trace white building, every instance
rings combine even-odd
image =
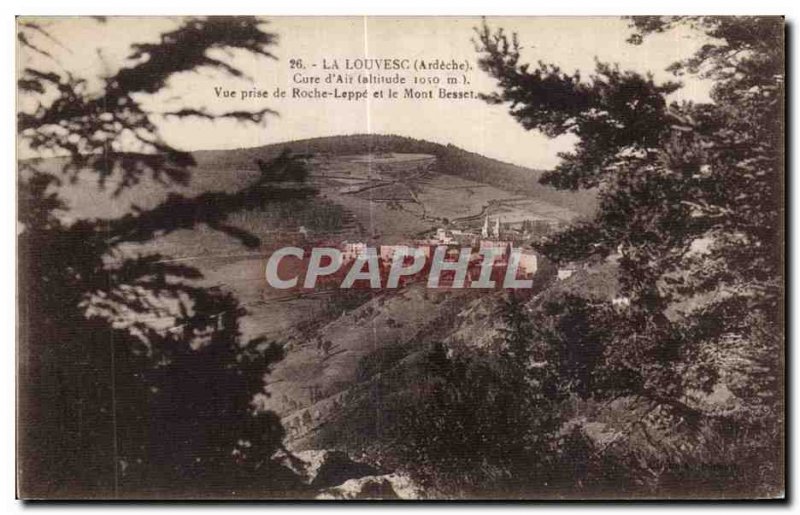
[[[494,226],[490,232],[490,224],[489,217],[487,214],[482,228],[481,235],[484,238],[492,237],[497,238],[500,236],[500,221],[499,217],[495,218]]]
[[[443,228],[438,228],[435,234],[434,239],[437,243],[444,244],[451,244],[456,242],[452,235],[447,233],[449,232]]]
[[[527,250],[522,250],[520,254],[519,269],[522,274],[526,276],[529,275],[533,275],[536,273],[538,265],[537,256],[533,251]]]
[[[341,248],[343,261],[350,261],[355,259],[361,256],[366,255],[367,249],[367,244],[362,242],[343,242]]]
[[[574,274],[575,270],[570,268],[559,268],[557,274],[558,281],[559,280],[565,280],[569,278]]]

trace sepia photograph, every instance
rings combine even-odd
[[[786,334],[786,22],[783,16],[20,16],[16,17],[16,497],[23,500],[512,501],[778,500],[787,498]]]

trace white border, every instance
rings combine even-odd
[[[366,1],[362,0],[267,2],[249,2],[242,0],[173,0],[166,2],[131,2],[111,4],[108,0],[73,1],[55,0],[13,0],[2,3],[0,22],[0,57],[5,75],[0,80],[2,113],[0,127],[1,156],[8,169],[0,175],[0,241],[4,244],[0,253],[0,319],[2,354],[0,382],[0,451],[0,505],[3,514],[33,508],[14,500],[15,303],[15,159],[15,110],[14,15],[156,15],[201,14],[328,15],[556,15],[686,14],[763,14],[786,15],[791,27],[792,40],[796,39],[800,2],[768,0],[750,1],[718,1],[676,0],[660,3],[649,3],[638,0],[618,0],[613,2],[560,2],[463,0],[448,2],[425,0]],[[535,510],[540,513],[553,513],[587,508],[568,504],[560,505],[488,507],[475,505],[406,506],[398,509],[416,513],[430,513],[442,510]],[[305,513],[319,508],[314,506],[192,505],[179,508],[219,512],[237,509],[255,509],[279,512]],[[715,512],[770,509],[751,505],[670,506],[661,504],[648,507],[668,512],[707,511]],[[179,506],[155,506],[123,505],[119,509],[165,513]],[[344,513],[353,509],[373,511],[377,506],[327,505],[325,510]],[[105,510],[108,506],[69,505],[59,507],[74,512]],[[786,150],[791,154],[797,143],[797,120],[793,112],[789,114],[794,129]],[[798,241],[798,208],[792,210],[790,241]],[[644,506],[628,505],[605,507],[591,505],[589,509],[640,511]],[[788,203],[797,198],[800,187],[796,178],[791,184]],[[800,307],[794,303],[787,315],[788,320],[800,320]],[[794,73],[789,78],[796,74],[797,55],[792,44],[788,51]],[[790,400],[797,397],[797,380],[791,380]],[[796,474],[790,474],[791,490],[797,497]],[[790,365],[790,379],[798,353],[795,347]],[[795,99],[796,81],[792,79],[789,95]],[[791,273],[790,291],[796,291],[796,277]],[[790,427],[795,433],[794,413],[790,411]],[[797,446],[795,442],[790,459],[795,464]],[[796,508],[772,506],[783,511]],[[792,349],[793,340],[786,344]]]

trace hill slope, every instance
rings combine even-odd
[[[244,149],[199,151],[194,153],[199,168],[235,169],[249,169],[255,167],[255,159],[267,159],[277,155],[286,148],[297,153],[336,155],[380,154],[384,153],[429,154],[437,157],[437,172],[488,184],[513,193],[527,195],[574,211],[584,216],[590,216],[597,206],[596,193],[589,191],[561,191],[538,183],[543,171],[517,166],[461,149],[453,145],[444,145],[402,136],[367,134],[315,138]]]

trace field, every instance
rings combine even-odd
[[[437,173],[437,159],[432,155],[391,153],[374,156],[338,156],[311,163],[313,171],[312,177],[325,196],[353,213],[363,229],[362,237],[392,241],[416,236],[439,227],[452,224],[456,227],[476,229],[480,226],[484,215],[501,215],[503,220],[538,219],[568,222],[576,218],[578,214],[568,209],[523,195],[515,195],[490,185],[454,176]]]

